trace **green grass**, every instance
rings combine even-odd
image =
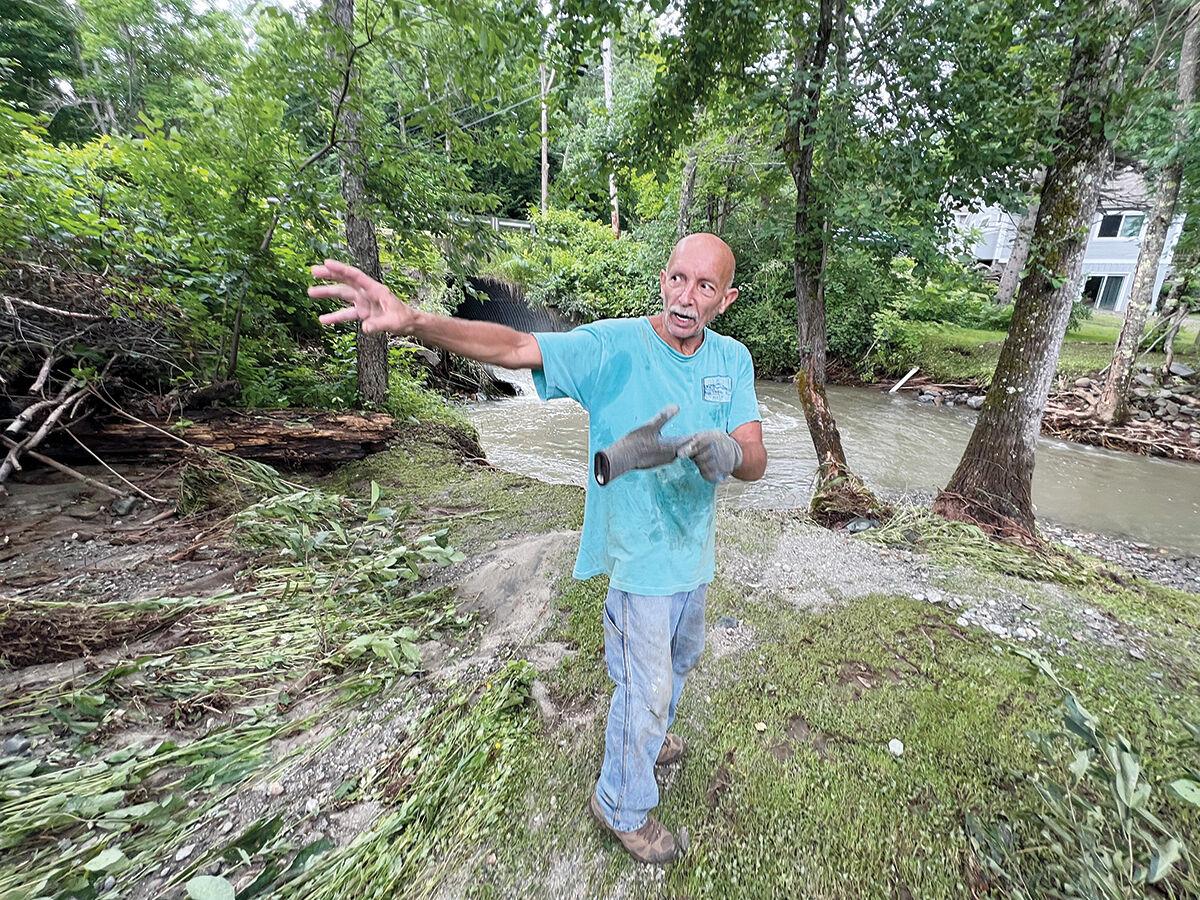
[[[603,707],[589,732],[545,747],[545,755],[529,775],[524,805],[492,846],[498,862],[472,871],[473,896],[505,896],[519,883],[525,896],[550,897],[563,888],[547,875],[564,858],[574,888],[590,895],[733,897],[933,897],[967,897],[980,878],[963,826],[964,814],[1022,816],[1033,812],[1037,798],[1022,785],[1035,764],[1028,729],[1052,730],[1057,720],[1058,691],[1024,660],[980,632],[957,627],[949,613],[902,597],[872,596],[817,615],[790,608],[777,597],[745,597],[738,588],[718,581],[711,592],[710,620],[729,613],[746,622],[758,636],[756,646],[722,659],[706,656],[683,700],[677,729],[689,740],[690,754],[665,791],[658,813],[669,828],[689,827],[692,850],[659,879],[631,861],[588,820],[582,808],[601,762]],[[1185,761],[1176,750],[1177,714],[1197,715],[1200,700],[1186,692],[1173,692],[1112,651],[1089,647],[1083,670],[1060,660],[1061,675],[1112,725],[1149,750],[1143,761],[1151,779],[1176,775]],[[1170,804],[1162,813],[1195,828],[1195,817]],[[893,736],[906,745],[899,760],[887,751]],[[1037,837],[1026,827],[1019,837],[1032,842]]]
[[[974,380],[985,384],[991,380],[1005,336],[1004,332],[965,328],[957,325],[915,323],[911,326],[918,339],[919,349],[916,357],[904,363],[919,366],[922,373],[938,381],[956,383]],[[1097,313],[1076,331],[1067,335],[1059,358],[1058,373],[1065,377],[1077,377],[1095,373],[1108,365],[1121,325],[1120,317],[1105,313]],[[1192,319],[1182,329],[1176,341],[1176,359],[1200,368],[1200,355],[1192,351],[1200,320]],[[1160,351],[1145,355],[1144,361],[1153,365],[1161,365],[1165,357]]]

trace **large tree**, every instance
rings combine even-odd
[[[946,517],[974,522],[995,534],[1034,536],[1032,485],[1036,445],[1042,414],[1055,371],[1081,269],[1088,234],[1113,151],[1114,104],[1122,83],[1122,49],[1130,33],[1129,15],[1123,5],[1099,1],[1090,4],[1074,43],[1069,73],[1064,84],[1053,159],[1048,168],[1025,277],[1017,297],[1011,323],[981,414],[954,475],[935,501],[934,510]]]
[[[818,480],[813,502],[814,515],[857,513],[857,508],[875,501],[849,470],[841,438],[826,395],[826,322],[823,286],[828,240],[828,217],[822,200],[813,189],[813,169],[818,140],[818,120],[834,31],[844,28],[845,3],[837,0],[820,0],[815,22],[809,22],[798,11],[791,20],[792,64],[783,149],[796,188],[793,257],[799,351],[796,385],[818,461]]]
[[[383,281],[375,228],[370,215],[366,183],[366,158],[360,138],[361,117],[356,107],[355,55],[358,50],[354,30],[354,0],[329,0],[328,10],[331,23],[329,55],[343,77],[332,93],[333,115],[338,118],[340,129],[339,157],[341,190],[345,206],[345,223],[346,241],[355,265],[373,279]],[[356,335],[356,364],[358,397],[361,404],[380,405],[386,400],[388,387],[388,349],[386,333],[366,334],[359,328]]]
[[[1188,117],[1196,95],[1198,59],[1200,55],[1200,3],[1192,3],[1187,10],[1178,65],[1175,110],[1175,126],[1167,159],[1158,176],[1154,203],[1140,247],[1138,260],[1122,327],[1102,391],[1096,414],[1103,423],[1111,424],[1124,418],[1127,412],[1128,394],[1138,347],[1153,301],[1160,260],[1168,230],[1174,218],[1183,175],[1185,144],[1191,136]]]

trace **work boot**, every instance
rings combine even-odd
[[[641,827],[633,831],[621,832],[609,824],[594,794],[589,798],[589,808],[599,823],[608,831],[613,834],[631,856],[640,863],[662,865],[671,862],[680,855],[680,849],[670,831],[650,815]]]
[[[673,764],[682,758],[686,748],[686,744],[683,738],[675,734],[668,733],[666,737],[655,762],[655,766],[665,766]]]

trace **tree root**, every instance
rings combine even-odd
[[[841,471],[834,474],[820,477],[810,505],[810,514],[817,523],[832,529],[860,517],[882,520],[891,516],[891,508],[881,502],[858,476],[848,471]]]
[[[974,525],[994,539],[1013,544],[1039,552],[1045,550],[1045,543],[1037,534],[1018,519],[1005,513],[977,497],[969,497],[943,490],[936,496],[932,508],[934,513],[946,519]]]

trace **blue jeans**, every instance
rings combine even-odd
[[[620,832],[639,829],[660,799],[654,773],[655,761],[674,718],[685,680],[700,658],[705,638],[704,612],[707,583],[691,591],[667,596],[636,595],[610,588],[604,604],[605,655],[608,673],[615,685],[606,728],[604,757],[595,797],[610,824]]]

